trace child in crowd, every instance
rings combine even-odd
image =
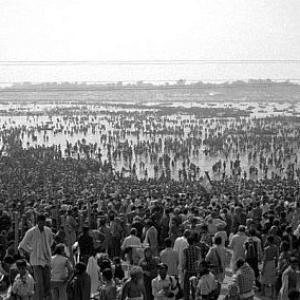
[[[9,289],[8,296],[7,300],[33,300],[34,298],[34,280],[32,276],[30,274],[27,269],[27,264],[25,260],[18,260],[16,263],[19,274],[16,277],[12,285]]]
[[[115,280],[117,280],[122,281],[124,278],[125,276],[123,268],[122,270],[122,266],[121,259],[119,257],[115,257],[114,260],[114,276]]]
[[[229,284],[228,289],[228,294],[226,295],[224,300],[239,300],[241,299],[239,295],[239,289],[237,285],[233,283],[231,284]]]

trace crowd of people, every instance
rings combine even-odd
[[[105,120],[113,127],[111,132],[100,135],[101,147],[105,146],[105,160],[99,145],[84,142],[68,143],[64,151],[60,146],[24,145],[24,136],[35,138],[38,131],[19,126],[10,129],[6,123],[1,132],[2,149],[0,163],[1,198],[0,211],[0,264],[2,298],[12,300],[57,300],[119,299],[123,300],[210,299],[254,299],[255,294],[270,299],[299,299],[300,229],[300,200],[298,158],[300,139],[297,124],[282,118],[271,118],[253,120],[239,119],[235,122],[224,119],[179,121],[160,117],[156,120],[149,117],[145,124],[140,120],[113,114]],[[140,155],[161,175],[137,177],[135,171],[137,161],[132,159]],[[64,131],[89,133],[89,128],[97,135],[97,125],[82,126],[81,122],[90,122],[88,117],[73,117],[74,127],[52,129]],[[195,162],[200,157],[218,157],[209,172],[203,172]],[[130,177],[114,168],[121,159],[128,165]],[[248,170],[241,166],[240,156],[247,157]],[[181,164],[177,180],[171,175],[178,169],[178,160]],[[134,135],[137,142],[133,145],[128,139],[128,134]],[[43,127],[43,138],[47,141],[47,133]],[[148,130],[149,141],[142,140]],[[125,133],[134,126],[134,132]],[[139,168],[146,168],[140,161]]]

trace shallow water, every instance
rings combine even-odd
[[[7,105],[0,105],[0,110],[13,111],[17,110],[26,114],[26,112],[46,112],[44,116],[28,116],[24,115],[16,116],[0,116],[0,126],[8,128],[22,126],[26,125],[26,131],[31,133],[29,134],[25,133],[22,139],[23,147],[61,145],[62,154],[65,154],[66,145],[67,141],[73,144],[84,139],[86,145],[96,143],[101,149],[102,161],[108,160],[107,144],[100,140],[102,134],[108,136],[110,131],[121,132],[121,128],[116,128],[116,124],[120,122],[120,116],[116,117],[114,121],[109,114],[90,115],[83,119],[76,125],[75,120],[69,117],[65,119],[63,115],[47,115],[47,110],[55,108],[59,109],[75,107],[83,108],[83,105],[65,104],[41,104],[37,105],[31,104],[11,104]],[[243,129],[243,120],[249,121],[270,116],[287,115],[296,115],[300,110],[300,104],[297,104],[292,107],[288,104],[269,103],[267,104],[252,103],[249,105],[243,102],[239,103],[233,102],[219,103],[181,102],[171,103],[167,104],[172,107],[178,106],[187,107],[231,107],[244,110],[251,109],[252,113],[248,118],[241,118],[238,120],[226,118],[227,122],[220,123],[218,118],[208,119],[202,119],[204,128],[202,134],[198,136],[204,139],[204,132],[205,128],[214,130],[219,125],[219,129],[213,134],[221,133],[221,136],[226,128],[235,128],[240,125]],[[200,151],[199,155],[190,154],[189,158],[190,162],[195,164],[201,171],[199,175],[203,175],[203,171],[208,170],[213,178],[220,179],[220,174],[212,174],[212,166],[220,159],[227,162],[226,173],[230,173],[230,161],[237,159],[238,149],[233,148],[226,159],[224,153],[219,152],[206,156],[203,152],[204,145],[191,148]],[[117,141],[112,141],[112,146],[117,148],[117,144],[122,143],[127,140],[133,148],[138,142],[149,141],[157,143],[162,138],[162,149],[157,153],[160,158],[165,152],[164,142],[168,138],[174,138],[174,135],[159,134],[153,135],[146,134],[140,128],[138,136],[132,132],[136,130],[132,124],[131,128],[126,128],[128,132]],[[177,138],[184,140],[188,137],[190,130],[189,123],[183,123],[184,120],[188,122],[198,122],[194,116],[179,114],[181,113],[156,120],[156,123],[164,122],[166,126],[174,127],[173,120],[178,121],[177,126],[184,126],[184,135]],[[147,168],[149,178],[154,176],[154,166],[159,164],[151,162],[148,155],[140,154],[133,154],[132,163],[136,164],[138,178],[143,178]],[[88,111],[95,113],[100,110],[115,111],[123,110],[128,111],[137,111],[133,108],[127,109],[115,107],[116,101],[113,106],[96,105],[87,105]],[[248,157],[248,151],[240,154],[241,168],[248,172],[250,165],[257,167],[259,166],[259,159],[249,162]],[[129,168],[129,162],[122,157],[112,160],[112,164],[116,171],[121,171],[122,167]],[[178,170],[182,168],[183,159],[179,158],[171,169],[171,176],[178,180]],[[54,130],[50,130],[38,132],[37,127],[48,125],[57,129],[62,125],[64,128],[63,132],[54,134]],[[86,132],[73,133],[75,125],[86,129]],[[285,167],[290,162],[294,162],[295,156],[290,159],[285,161]],[[175,152],[171,150],[168,154],[173,161]],[[162,104],[155,102],[148,102],[147,106]],[[142,125],[145,128],[147,124],[147,120],[143,120]],[[263,155],[268,158],[271,154],[265,152]],[[258,175],[260,179],[263,175],[262,170]],[[278,173],[274,168],[270,168],[269,172],[274,171]],[[159,168],[160,172],[165,168],[161,165]],[[92,131],[92,123],[95,127],[95,132]],[[73,157],[77,157],[77,153],[74,153]],[[152,117],[156,118],[154,111]],[[130,122],[130,117],[126,117]],[[32,140],[34,136],[37,140]],[[131,118],[132,121],[138,121]]]

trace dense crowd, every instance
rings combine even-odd
[[[4,146],[1,152],[0,169],[1,190],[0,219],[0,271],[2,275],[0,285],[4,299],[17,300],[71,299],[76,300],[101,299],[141,300],[192,299],[219,299],[221,293],[227,299],[254,299],[255,294],[266,296],[270,299],[299,299],[300,227],[300,205],[299,174],[297,155],[299,148],[299,129],[282,126],[279,133],[257,131],[260,125],[264,124],[266,130],[274,130],[276,121],[253,120],[251,124],[240,120],[240,125],[232,126],[220,134],[220,129],[211,123],[189,124],[192,134],[178,138],[165,138],[162,144],[158,138],[152,143],[142,142],[137,149],[126,142],[123,148],[118,147],[120,137],[114,133],[104,137],[108,149],[107,160],[103,161],[97,147],[85,147],[85,143],[73,145],[68,144],[64,155],[59,146],[40,146],[24,148],[21,141],[25,128],[3,129],[0,135]],[[163,143],[165,151],[160,167],[166,171],[165,175],[139,179],[134,174],[133,164],[128,153],[141,151],[154,163],[160,164],[156,153],[162,150]],[[225,159],[214,164],[212,171],[206,173],[191,165],[190,156],[215,155],[222,148]],[[112,167],[120,153],[129,162],[131,176],[123,176]],[[184,160],[178,182],[166,175],[176,157]],[[242,172],[239,162],[239,155],[248,152],[248,162],[258,161],[258,167]],[[127,118],[114,120],[121,126],[131,127]],[[168,128],[168,135],[181,133],[175,126]],[[200,130],[204,132],[205,139],[193,135]],[[82,157],[71,155],[71,151],[87,154]],[[225,291],[225,276],[232,279]],[[204,145],[209,153],[196,153]],[[260,177],[251,175],[259,170],[265,175]],[[227,160],[235,153],[235,161]],[[156,135],[152,123],[151,135]],[[204,127],[211,125],[209,131]]]

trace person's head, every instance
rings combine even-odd
[[[184,236],[187,240],[188,238],[189,236],[190,238],[191,232],[191,231],[187,229],[184,231]]]
[[[289,260],[290,265],[292,268],[292,269],[296,270],[298,267],[298,261],[296,257],[291,257]]]
[[[102,226],[105,226],[106,223],[106,219],[105,218],[101,218],[99,223],[101,227]]]
[[[146,227],[148,227],[148,228],[152,226],[153,224],[152,220],[151,219],[147,219],[145,222]]]
[[[56,255],[64,255],[65,253],[65,248],[64,244],[60,243],[56,245],[55,249],[53,254]]]
[[[176,218],[172,218],[171,220],[171,224],[174,226],[178,225],[177,219]]]
[[[150,247],[146,247],[148,248],[145,248],[144,253],[145,258],[148,259],[152,257],[152,252]]]
[[[243,266],[244,266],[245,262],[246,261],[242,258],[239,258],[236,262],[236,268],[239,269]]]
[[[233,296],[235,297],[239,295],[239,288],[237,284],[236,283],[232,283],[228,285],[228,294],[229,296]]]
[[[267,240],[268,244],[271,244],[269,245],[274,244],[274,236],[271,235],[267,237]]]
[[[82,263],[84,262],[80,262],[76,264],[75,267],[75,273],[79,275],[83,274],[86,270],[86,264]]]
[[[243,233],[245,233],[246,229],[244,225],[240,225],[238,228],[238,232]]]
[[[209,266],[208,262],[204,261],[203,260],[200,264],[200,273],[199,271],[200,276],[201,278],[201,276],[209,274]]]
[[[256,234],[256,230],[254,229],[250,229],[249,232],[249,236],[254,237]]]
[[[136,228],[132,228],[130,231],[130,235],[132,235],[136,236],[137,234],[137,229]]]
[[[290,246],[289,243],[290,242],[284,241],[281,243],[280,249],[281,248],[280,250],[283,252],[285,252],[289,251]]]
[[[300,300],[300,292],[296,290],[293,290],[289,291],[288,295],[288,299],[291,300]]]
[[[44,230],[44,228],[46,221],[46,216],[42,214],[41,214],[37,216],[37,224],[38,228],[42,231]]]
[[[138,266],[134,266],[130,271],[130,276],[131,280],[136,281],[134,282],[141,284],[142,286],[143,282],[143,272],[142,268]]]
[[[113,277],[113,274],[111,269],[109,268],[107,268],[103,270],[102,273],[102,274],[104,281],[111,281]]]
[[[300,300],[300,292],[296,290],[293,290],[289,291],[288,295],[288,299],[291,300]]]
[[[115,216],[112,212],[110,215],[109,213],[109,219],[110,221],[114,221],[115,220]]]
[[[218,236],[214,238],[214,241],[215,245],[221,245],[222,243],[222,237]]]
[[[83,234],[87,235],[88,233],[89,235],[89,227],[87,226],[83,226]]]
[[[21,259],[22,260],[18,260],[16,263],[17,268],[20,275],[20,276],[24,276],[26,273],[27,269],[27,265],[25,260]]]
[[[202,224],[201,228],[201,232],[203,233],[207,233],[208,232],[208,228],[207,224]]]
[[[172,242],[170,238],[167,238],[164,240],[165,244],[166,249],[167,248],[171,248],[172,246]]]
[[[167,274],[168,268],[167,264],[163,263],[161,263],[157,266],[158,270],[158,273],[162,279],[165,279]]]
[[[293,228],[293,227],[289,225],[289,226],[286,227],[286,231],[288,234],[292,234]]]
[[[6,255],[3,260],[4,263],[9,266],[13,265],[15,261],[12,255]]]
[[[101,272],[102,271],[106,269],[111,269],[111,261],[108,259],[110,258],[108,258],[104,256],[104,257],[101,258],[101,256],[98,260],[98,264],[100,268]]]
[[[189,245],[194,245],[195,241],[194,236],[189,236],[187,240]]]
[[[270,231],[269,230],[270,235],[277,235],[278,231],[278,227],[276,226],[271,226]]]
[[[121,261],[120,257],[114,257],[113,260],[114,265],[121,265]]]

